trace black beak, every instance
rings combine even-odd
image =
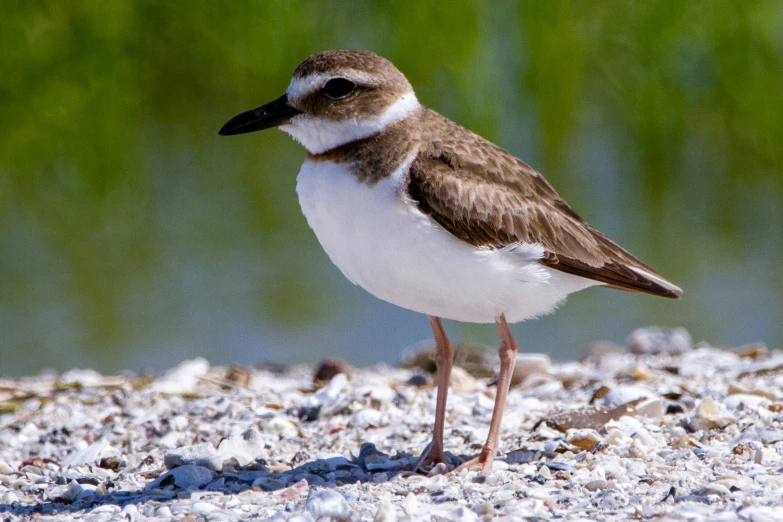
[[[287,95],[283,96],[256,109],[239,114],[230,120],[220,129],[219,134],[224,136],[231,135],[242,134],[271,128],[288,123],[291,118],[302,112],[292,107],[288,104]]]

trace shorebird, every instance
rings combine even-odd
[[[482,473],[490,472],[497,451],[502,416],[519,347],[507,325],[552,312],[571,293],[596,285],[676,299],[681,290],[585,222],[537,171],[499,147],[419,103],[410,82],[389,60],[366,50],[322,51],[307,58],[296,68],[288,88],[280,98],[234,117],[220,129],[220,135],[234,135],[278,127],[304,146],[308,154],[298,175],[296,188],[303,214],[329,257],[348,279],[382,300],[428,315],[436,345],[437,384],[436,415],[426,463],[448,463],[443,441],[447,394],[454,351],[440,319],[497,324],[500,340],[497,391],[487,440],[479,456],[460,465],[458,469],[480,465]]]

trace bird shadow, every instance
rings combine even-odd
[[[129,505],[139,506],[153,500],[164,504],[179,499],[190,498],[195,491],[210,492],[217,494],[233,495],[252,489],[278,495],[281,500],[295,498],[307,487],[318,488],[338,487],[359,483],[383,483],[400,476],[409,476],[417,474],[413,470],[419,459],[403,452],[392,456],[380,451],[371,443],[365,443],[361,447],[359,455],[350,460],[343,457],[335,457],[304,462],[289,470],[277,472],[270,471],[262,461],[245,466],[225,466],[221,472],[211,472],[203,467],[191,464],[171,469],[162,473],[143,488],[136,490],[119,488],[113,480],[95,484],[95,478],[73,479],[76,483],[97,485],[106,492],[86,491],[72,499],[61,497],[47,499],[43,497],[48,488],[42,489],[38,494],[41,501],[32,503],[14,502],[0,504],[0,518],[5,514],[19,517],[64,515],[89,512],[104,506],[116,506],[120,511]],[[463,458],[449,455],[450,459],[458,461]]]

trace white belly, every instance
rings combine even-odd
[[[377,297],[398,306],[426,314],[466,322],[489,323],[503,313],[511,323],[551,312],[569,293],[592,286],[595,282],[549,269],[537,263],[544,251],[539,245],[522,245],[498,251],[478,249],[455,238],[407,201],[403,185],[408,165],[371,187],[362,183],[342,164],[305,161],[297,178],[297,192],[304,215],[329,257],[348,279]]]

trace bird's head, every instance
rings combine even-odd
[[[420,106],[408,80],[391,62],[371,51],[325,51],[310,56],[297,67],[288,88],[283,96],[256,109],[245,112],[231,119],[220,131],[221,135],[241,134],[276,127],[291,135],[312,154],[319,154],[344,144],[376,134],[390,124],[405,118],[414,113]]]

